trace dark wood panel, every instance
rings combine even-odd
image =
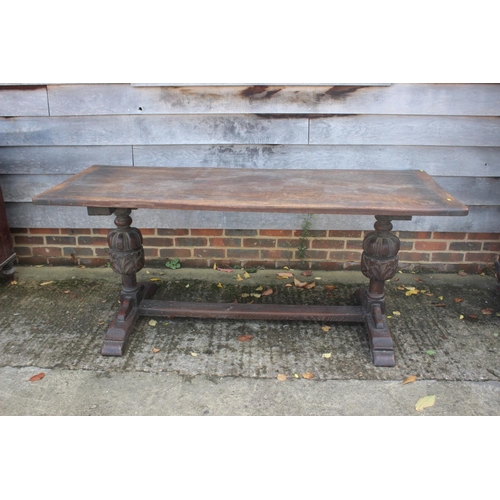
[[[146,228],[217,228],[240,229],[299,229],[303,226],[305,214],[232,212],[197,211],[177,210],[154,210],[143,209],[132,212],[135,227]],[[89,217],[85,208],[81,207],[46,206],[29,203],[6,203],[7,213],[11,227],[58,228],[112,228],[114,216],[101,216]],[[393,221],[394,229],[408,231],[477,232],[500,232],[500,207],[496,206],[485,207],[481,206],[472,206],[467,217],[414,217],[412,221]],[[312,229],[359,230],[369,230],[373,228],[374,218],[370,216],[328,215],[316,214],[313,218]]]
[[[452,176],[496,176],[500,171],[500,148],[482,147],[430,147],[422,146],[318,145],[314,146],[304,145],[172,145],[168,146],[134,146],[134,166],[181,166],[274,168],[339,168],[364,170],[378,168],[395,170],[406,169],[422,169],[431,175]]]
[[[360,116],[341,116],[313,119],[310,124],[310,144],[339,144],[408,145],[445,146],[500,146],[500,117],[463,117],[397,116],[364,115]]]
[[[265,118],[253,115],[200,115],[128,116],[119,115],[115,116],[97,116],[0,119],[0,143],[7,146],[102,145],[187,144],[197,143],[206,144],[237,144],[246,143],[269,144],[306,144],[308,135],[308,120],[304,118]]]
[[[10,86],[0,86],[0,116],[49,116],[47,94],[47,90],[45,86],[20,86],[14,87]]]
[[[102,164],[132,166],[132,146],[21,146],[19,147],[0,147],[0,173],[7,174],[72,174],[77,173],[93,164]]]
[[[171,114],[250,113],[326,113],[363,114],[500,116],[500,85],[482,84],[413,84],[397,83],[387,86],[337,85],[311,86],[267,85],[227,86],[134,87],[128,84],[104,85],[52,85],[48,87],[51,116],[129,114]]]
[[[179,168],[92,166],[59,185],[33,198],[34,204],[71,206],[201,210],[255,212],[281,212],[327,214],[387,215],[402,216],[412,215],[461,216],[468,214],[468,209],[444,190],[426,172],[413,170],[396,171],[308,170],[292,170],[205,168]]]

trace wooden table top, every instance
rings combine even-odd
[[[66,181],[34,197],[33,203],[43,205],[127,208],[202,210],[252,212],[282,212],[299,213],[408,216],[415,215],[440,216],[462,216],[468,214],[468,208],[444,190],[425,171],[411,170],[338,170],[292,169],[216,168],[192,167],[127,167],[95,165],[73,176]]]

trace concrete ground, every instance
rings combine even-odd
[[[370,359],[367,335],[362,324],[306,322],[191,319],[140,318],[124,357],[104,357],[99,354],[103,336],[116,309],[121,280],[110,268],[46,267],[17,267],[15,285],[0,281],[0,415],[41,415],[326,415],[433,416],[441,415],[500,416],[500,298],[495,295],[495,277],[475,275],[398,273],[387,285],[388,316],[395,344],[396,368],[373,367]],[[296,288],[291,279],[277,280],[277,270],[259,270],[238,282],[237,271],[226,273],[214,270],[144,268],[139,274],[140,281],[156,280],[160,287],[155,297],[175,300],[271,303],[350,304],[353,290],[368,281],[358,272],[315,272],[304,277],[299,270],[292,271],[298,280],[317,283],[313,289]],[[418,412],[415,408],[417,401],[426,396],[435,396],[435,404]],[[31,376],[44,373],[42,380],[30,381]],[[412,374],[417,380],[411,383],[401,383]],[[270,287],[273,295],[258,296]]]

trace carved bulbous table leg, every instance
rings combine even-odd
[[[110,264],[111,268],[122,276],[122,287],[120,295],[120,308],[110,325],[105,336],[102,351],[102,355],[110,355],[121,356],[131,332],[138,317],[138,308],[142,300],[151,296],[156,291],[156,285],[147,283],[137,283],[136,275],[144,266],[144,252],[142,244],[143,239],[139,229],[131,227],[132,219],[130,215],[132,209],[116,209],[115,213],[116,217],[114,222],[117,227],[109,232],[108,237]]]
[[[368,332],[373,363],[377,366],[395,366],[393,342],[385,314],[385,300],[384,285],[385,281],[393,277],[397,271],[398,263],[398,254],[400,247],[400,241],[392,232],[391,216],[376,216],[375,231],[368,233],[364,239],[361,266],[362,273],[370,279],[369,288],[360,291],[359,298],[365,312],[365,324]]]

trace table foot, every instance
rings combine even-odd
[[[119,309],[109,326],[104,338],[101,354],[108,356],[122,356],[128,341],[134,328],[136,322],[140,315],[139,311],[142,301],[148,299],[153,296],[158,286],[151,283],[138,283],[139,287],[135,296],[121,296],[121,304]]]

